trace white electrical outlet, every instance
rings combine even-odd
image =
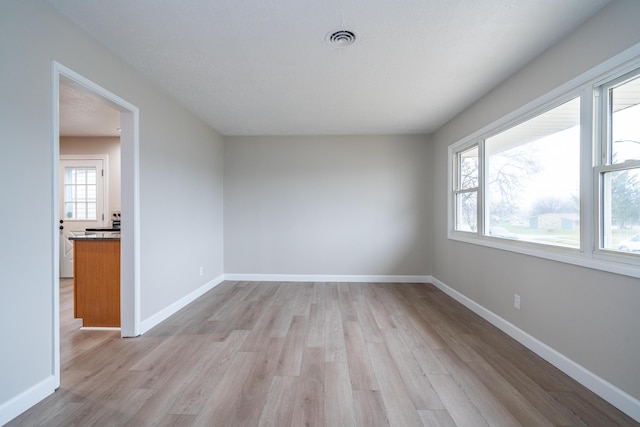
[[[200,271],[199,269],[200,276],[203,276],[204,273],[203,266],[200,266]]]
[[[518,310],[520,310],[521,302],[520,296],[518,294],[514,294],[514,308]]]

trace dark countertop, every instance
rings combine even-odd
[[[86,228],[85,231],[90,232],[120,232],[120,228],[118,227],[95,227],[93,228]]]
[[[117,232],[88,232],[84,235],[78,235],[70,237],[69,236],[69,240],[89,240],[93,241],[98,240],[120,240],[120,231]]]

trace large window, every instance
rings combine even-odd
[[[490,236],[522,240],[532,242],[574,247],[580,247],[580,205],[579,201],[580,187],[580,99],[576,98],[485,140],[485,161],[487,166],[486,183],[487,213],[485,217],[485,234]]]
[[[521,123],[489,137],[476,141],[456,152],[454,189],[455,205],[455,230],[474,233],[491,237],[571,247],[580,247],[580,98],[574,98]],[[484,194],[484,203],[478,203],[479,194]],[[479,192],[480,182],[484,182],[484,192]]]
[[[604,77],[596,76],[569,89],[574,96],[558,94],[555,99],[524,110],[519,119],[510,115],[509,122],[499,121],[474,136],[450,146],[451,174],[450,237],[491,246],[495,245],[529,253],[550,253],[549,258],[560,256],[564,259],[597,259],[600,265],[613,262],[640,265],[640,71],[638,58],[635,68]]]
[[[602,126],[601,165],[595,169],[599,186],[600,212],[600,249],[640,253],[640,73],[635,72],[619,78],[600,87],[597,93],[602,102],[599,116]]]

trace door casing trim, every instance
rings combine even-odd
[[[52,372],[56,389],[60,386],[60,308],[59,291],[60,287],[59,276],[59,231],[57,225],[59,221],[59,162],[60,158],[59,137],[59,89],[61,76],[70,79],[102,97],[111,106],[121,112],[121,211],[124,219],[121,231],[121,337],[134,337],[140,335],[140,202],[139,179],[139,108],[76,72],[54,60],[51,63],[51,90],[52,132],[51,136],[52,158],[52,185],[51,189],[52,203],[52,244],[51,253],[52,273],[51,286],[53,306],[52,311]]]

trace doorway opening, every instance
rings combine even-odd
[[[52,217],[54,226],[53,235],[53,278],[52,276],[54,306],[52,311],[53,321],[53,373],[56,380],[56,389],[60,384],[60,254],[61,249],[60,226],[61,215],[60,188],[60,102],[61,86],[69,86],[113,110],[119,115],[120,165],[121,190],[120,195],[120,208],[117,213],[122,215],[120,257],[120,291],[121,337],[134,337],[140,335],[140,264],[139,197],[139,109],[123,99],[79,74],[57,62],[52,61],[52,104],[53,130],[52,134],[53,170],[52,177],[53,205]],[[105,215],[103,224],[110,220],[110,216]],[[77,201],[71,203],[83,203]]]

